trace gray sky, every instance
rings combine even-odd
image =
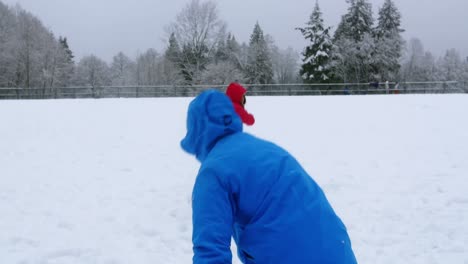
[[[85,55],[94,54],[109,62],[120,51],[133,58],[140,52],[144,52],[150,47],[162,52],[166,46],[164,27],[175,20],[176,16],[190,0],[0,0],[11,6],[18,3],[25,9],[38,17],[57,36],[66,36],[73,52],[78,59]],[[281,48],[291,47],[300,52],[306,44],[299,31],[294,30],[295,27],[303,26],[312,12],[316,0],[217,0],[220,16],[228,25],[228,30],[234,34],[239,42],[247,42],[257,20],[266,34],[272,35],[277,45]],[[430,51],[437,57],[441,55],[449,48],[456,48],[464,58],[468,55],[468,0],[394,0],[402,15],[402,25],[406,32],[402,35],[408,40],[412,37],[417,37],[423,42],[425,49]],[[319,0],[326,25],[336,27],[348,6],[345,0]],[[375,20],[384,0],[370,0],[373,6]]]

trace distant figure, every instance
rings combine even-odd
[[[343,91],[344,95],[350,95],[350,91],[348,87],[346,86],[345,86]]]
[[[394,89],[394,94],[399,94],[400,93],[399,90],[399,82],[396,82]]]
[[[377,81],[373,81],[375,82],[372,82],[368,85],[371,87],[377,89],[379,86],[379,82]]]
[[[242,122],[225,94],[215,90],[206,90],[189,103],[187,118],[187,133],[181,144],[182,149],[195,156],[201,165],[195,180],[192,195],[192,222],[193,264],[232,264],[231,239],[236,243],[239,257],[242,263],[313,264],[357,264],[346,227],[334,211],[322,189],[289,152],[277,145],[244,132]]]
[[[389,94],[389,83],[388,79],[385,83],[385,86],[386,94]]]
[[[376,79],[375,81],[369,83],[370,90],[369,88],[368,91],[368,92],[372,93],[370,94],[378,93],[379,83]]]
[[[240,117],[243,123],[250,126],[254,124],[255,123],[255,119],[253,115],[247,112],[245,108],[246,100],[246,99],[245,95],[247,91],[243,86],[236,82],[233,82],[227,87],[226,94],[231,100],[234,106],[234,108],[236,112]]]

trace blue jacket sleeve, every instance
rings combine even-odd
[[[193,264],[217,264],[232,263],[232,255],[230,247],[231,242],[233,219],[233,212],[230,197],[230,193],[227,187],[214,172],[204,172],[200,171],[195,183],[192,196],[192,210],[193,234],[192,238],[194,255],[193,260]]]

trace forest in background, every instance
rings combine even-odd
[[[249,42],[240,44],[222,19],[215,1],[191,0],[175,17],[174,21],[165,27],[168,37],[167,47],[161,51],[151,48],[132,58],[122,52],[115,55],[109,64],[96,55],[85,56],[76,61],[66,36],[56,36],[34,15],[19,6],[11,7],[0,2],[0,87],[28,89],[33,88],[52,93],[57,89],[65,87],[146,86],[170,86],[225,85],[235,80],[245,84],[349,83],[453,81],[466,82],[468,78],[468,58],[462,58],[457,50],[448,48],[443,56],[437,58],[416,38],[404,40],[401,35],[403,31],[400,12],[392,0],[386,0],[375,18],[369,0],[349,0],[347,13],[343,14],[340,24],[334,29],[324,23],[318,1],[304,24],[292,29],[303,35],[309,42],[300,53],[291,48],[283,49],[275,44],[274,37],[264,32],[258,22],[253,27]]]

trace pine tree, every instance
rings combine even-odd
[[[334,45],[332,51],[332,56],[333,74],[343,81],[364,82],[369,81],[374,73],[372,65],[373,61],[374,42],[373,35],[373,25],[374,21],[372,15],[372,5],[366,0],[346,0],[351,5],[348,9],[348,13],[342,16],[342,19],[334,35]]]
[[[334,33],[333,40],[335,42],[341,40],[339,39],[345,38],[345,36],[349,30],[348,31],[349,25],[347,24],[346,15],[344,15],[342,16],[337,28]]]
[[[178,84],[182,83],[182,78],[181,73],[182,75],[181,51],[180,46],[178,41],[174,33],[171,33],[169,40],[169,44],[164,54],[163,68],[162,71],[163,72],[162,77],[164,84]],[[177,91],[171,91],[174,93]]]
[[[403,39],[401,35],[404,31],[401,27],[401,15],[396,6],[392,0],[385,0],[385,1],[382,7],[379,11],[378,24],[375,30],[376,48],[374,54],[374,65],[378,77],[382,80],[395,79],[401,67],[400,62],[403,44]]]
[[[62,48],[65,52],[67,56],[67,62],[71,64],[72,64],[74,63],[73,58],[74,60],[74,56],[73,53],[69,47],[68,42],[66,37],[62,38],[63,37],[59,37],[59,42]]]
[[[200,84],[201,82],[203,71],[205,71],[207,67],[210,60],[208,47],[203,45],[194,49],[189,45],[184,45],[181,52],[181,60],[180,62],[181,72],[187,84]]]
[[[374,21],[372,14],[372,8],[371,4],[366,1],[368,0],[346,0],[351,5],[348,9],[348,13],[343,16],[341,21],[335,33],[334,39],[336,40],[342,37],[348,38],[352,39],[357,42],[361,41],[364,37],[365,34],[372,34],[373,30],[372,28]]]
[[[180,62],[180,56],[181,50],[180,52],[180,47],[174,33],[171,33],[169,40],[169,45],[165,52],[165,58],[170,61],[177,64],[178,63]]]
[[[387,37],[393,37],[394,34],[404,32],[401,28],[401,15],[397,8],[395,4],[392,0],[385,0],[385,1],[382,7],[379,11],[378,25],[377,26],[375,32],[378,38]]]
[[[308,45],[302,54],[304,56],[302,60],[303,62],[301,67],[300,74],[305,82],[325,82],[330,79],[330,72],[329,63],[332,44],[329,33],[330,27],[325,28],[321,12],[317,1],[316,4],[308,22],[306,27],[296,29],[300,30],[303,36],[310,41],[309,47]]]
[[[54,86],[61,87],[65,87],[69,85],[72,79],[74,73],[75,65],[74,60],[74,56],[68,44],[66,36],[64,38],[60,36],[58,40],[58,49],[55,58],[55,62],[56,68],[54,72],[55,77],[55,81],[49,85],[52,87]]]
[[[267,43],[264,36],[263,31],[260,26],[258,22],[255,25],[253,32],[250,38],[248,54],[247,64],[245,68],[245,75],[247,83],[256,84],[264,84],[271,83],[273,76],[272,63]]]
[[[372,8],[371,4],[366,1],[368,0],[356,0],[354,8],[352,8],[351,14],[349,18],[350,25],[352,26],[351,31],[352,37],[357,41],[363,40],[363,35],[367,33],[368,34],[373,34],[373,25],[374,21],[372,13]]]

